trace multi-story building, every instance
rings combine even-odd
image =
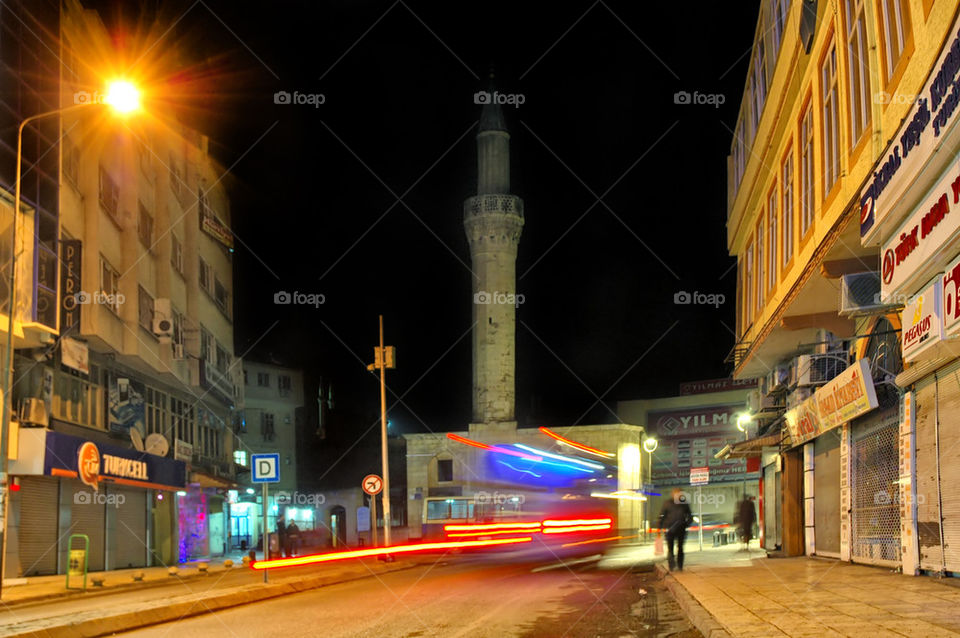
[[[232,425],[240,404],[233,377],[232,260],[229,204],[204,136],[156,117],[116,122],[98,102],[105,81],[90,64],[111,41],[98,14],[70,1],[61,4],[51,34],[60,34],[52,49],[61,62],[52,69],[20,78],[53,78],[53,107],[24,102],[29,111],[71,109],[41,122],[53,125],[55,180],[32,178],[30,164],[25,164],[24,180],[35,192],[55,195],[51,203],[37,209],[25,190],[24,213],[18,227],[18,287],[23,325],[17,332],[12,407],[18,411],[10,472],[20,484],[10,503],[7,573],[35,574],[64,572],[72,533],[88,537],[90,570],[175,562],[224,553],[227,535],[223,491],[234,485]],[[31,55],[46,47],[30,46]]]
[[[939,498],[960,481],[938,463],[958,412],[950,404],[950,326],[943,317],[951,312],[950,261],[959,252],[957,222],[947,214],[956,201],[955,160],[960,132],[956,126],[959,9],[957,0],[846,0],[836,3],[807,0],[771,0],[762,4],[728,167],[728,248],[738,258],[737,343],[731,355],[736,377],[760,380],[755,415],[763,436],[734,448],[733,453],[762,457],[764,493],[781,495],[766,502],[779,509],[768,519],[767,546],[791,555],[804,553],[896,567],[907,573],[959,569],[960,554],[952,557],[947,544],[954,507]]]
[[[279,482],[269,485],[268,529],[274,531],[278,516],[283,516],[288,523],[295,520],[301,529],[308,530],[315,528],[318,506],[324,504],[319,494],[298,492],[297,470],[298,434],[305,426],[304,380],[302,371],[270,364],[244,360],[243,365],[243,381],[245,400],[244,420],[238,423],[236,429],[237,444],[233,453],[236,466],[250,470],[252,454],[271,453],[279,454]],[[236,549],[256,546],[262,533],[262,499],[260,485],[252,482],[252,472],[244,471],[238,475],[238,496],[230,506],[230,545]]]

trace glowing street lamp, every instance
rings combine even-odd
[[[13,370],[13,316],[16,309],[16,288],[17,254],[16,250],[17,228],[21,206],[22,145],[24,129],[28,124],[47,117],[59,115],[100,103],[100,101],[84,101],[84,102],[29,116],[20,122],[17,134],[14,204],[13,222],[11,228],[11,265],[9,277],[9,299],[7,321],[6,351],[3,371],[2,392],[0,397],[0,487],[2,502],[0,506],[0,573],[2,575],[6,546],[8,467],[8,437],[10,422],[10,399]],[[133,84],[124,80],[116,80],[111,83],[106,96],[102,103],[108,105],[116,113],[123,115],[131,113],[139,108],[139,92]],[[2,578],[0,578],[0,591],[2,591]]]

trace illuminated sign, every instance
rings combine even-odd
[[[913,213],[885,243],[881,252],[882,260],[881,297],[886,304],[893,296],[906,290],[915,290],[925,279],[932,275],[928,269],[945,246],[956,243],[960,234],[960,166],[955,162],[948,167],[934,187]]]
[[[866,245],[875,241],[881,224],[896,206],[941,142],[943,133],[955,122],[960,102],[960,88],[956,81],[960,68],[960,16],[950,31],[954,36],[943,49],[919,96],[896,96],[897,98],[909,97],[914,103],[866,184],[859,198],[861,244]]]
[[[791,437],[791,444],[795,446],[815,438],[821,434],[872,410],[878,407],[878,403],[870,369],[869,357],[859,360],[816,391],[814,395],[786,413],[784,417]]]
[[[956,259],[948,265],[942,279],[943,295],[943,316],[945,333],[952,334],[960,331],[960,254]]]
[[[185,486],[186,470],[185,463],[157,456],[149,453],[105,443],[98,443],[75,436],[50,431],[46,433],[44,461],[44,475],[76,478],[96,491],[103,481],[156,489],[181,489]]]

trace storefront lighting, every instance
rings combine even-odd
[[[186,496],[186,491],[177,491],[176,494],[178,496]]]
[[[255,490],[252,488],[247,488],[246,490],[246,494],[251,495],[255,493]]]

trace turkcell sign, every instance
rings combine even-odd
[[[884,244],[881,251],[881,298],[886,303],[902,302],[894,297],[913,292],[934,275],[943,271],[936,266],[944,263],[960,240],[960,164],[952,161],[937,183],[913,213]]]
[[[904,307],[901,323],[902,327],[901,342],[903,361],[910,362],[924,358],[924,353],[931,351],[943,338],[943,303],[942,299],[943,283],[942,277],[938,276],[933,282],[918,294]]]
[[[922,90],[860,194],[860,232],[862,245],[877,244],[880,224],[890,215],[912,184],[956,120],[960,104],[960,82],[957,77],[960,70],[960,15],[951,30],[951,34]]]

